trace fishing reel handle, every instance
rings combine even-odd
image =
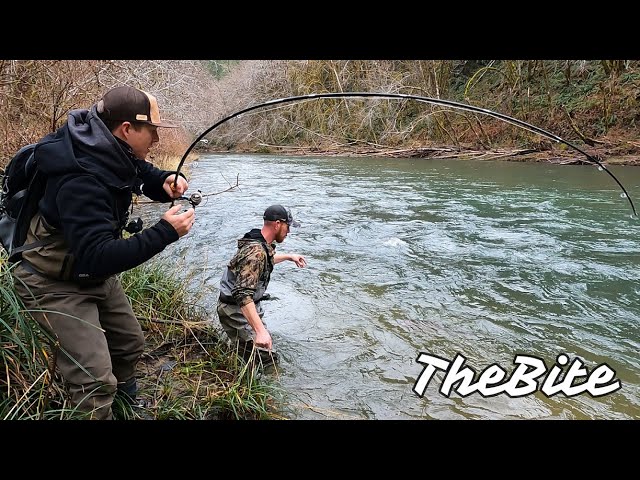
[[[188,197],[181,196],[176,200],[185,200],[189,202],[194,209],[198,205],[202,202],[203,197],[200,190],[196,191],[198,192],[195,192]]]

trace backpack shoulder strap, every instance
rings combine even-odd
[[[58,236],[53,235],[30,243],[26,243],[18,247],[14,247],[11,251],[9,258],[10,261],[16,261],[22,259],[22,253],[25,251],[44,246],[49,245],[56,241]],[[35,210],[30,216],[30,218],[24,218],[29,225],[25,225],[26,231],[25,235],[28,235],[28,230],[29,232],[31,222],[35,216],[39,214],[42,215],[39,208],[36,203],[34,206]],[[60,185],[74,176],[72,175],[68,175],[62,178]],[[36,174],[35,171],[31,182],[35,181]],[[36,199],[39,203],[40,198]],[[50,232],[53,233],[55,229]],[[42,187],[44,190],[44,185]],[[31,161],[30,157],[29,161]]]

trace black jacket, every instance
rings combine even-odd
[[[34,153],[37,164],[47,177],[46,192],[38,205],[46,221],[53,227],[62,231],[65,241],[74,257],[73,278],[87,279],[104,277],[136,267],[160,252],[169,244],[178,240],[179,236],[171,224],[162,219],[154,225],[126,239],[122,239],[122,229],[127,220],[133,192],[140,189],[150,199],[165,202],[172,200],[162,188],[165,178],[174,172],[160,170],[144,160],[136,159],[128,145],[114,137],[97,115],[94,105],[90,110],[71,110],[66,124],[40,141]]]

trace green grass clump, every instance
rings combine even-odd
[[[245,361],[228,345],[210,313],[202,306],[201,299],[209,293],[204,287],[193,293],[193,274],[184,277],[184,269],[178,266],[167,268],[167,263],[153,260],[121,275],[121,280],[145,334],[145,349],[138,366],[139,397],[143,404],[132,406],[117,396],[113,406],[114,417],[125,420],[140,419],[268,419],[281,418],[277,411],[277,390],[263,370]],[[0,419],[58,419],[81,418],[80,414],[70,409],[62,380],[53,367],[55,359],[51,352],[51,340],[32,318],[16,294],[6,257],[0,255],[0,355],[3,373],[0,377]]]

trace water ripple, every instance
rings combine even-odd
[[[165,255],[187,252],[215,290],[223,266],[235,250],[236,240],[251,228],[260,226],[263,209],[274,202],[290,206],[302,223],[277,250],[305,254],[309,268],[299,270],[288,261],[276,266],[269,289],[275,300],[267,302],[265,317],[283,359],[277,382],[289,393],[292,418],[373,419],[640,418],[640,304],[640,222],[630,219],[627,205],[610,179],[594,168],[523,163],[369,158],[318,158],[241,155],[203,157],[192,171],[191,188],[211,192],[227,189],[227,178],[240,177],[240,190],[213,197],[197,210],[198,225],[189,236],[166,249]],[[511,372],[516,353],[538,356],[552,366],[560,353],[580,357],[591,369],[603,362],[613,368],[624,387],[616,393],[597,398],[532,395],[522,398],[442,395],[437,391],[441,373],[421,399],[410,390],[423,367],[415,361],[420,351],[452,360],[456,353],[463,354],[477,372],[494,362]],[[634,199],[640,199],[640,169],[619,166],[615,171]]]

